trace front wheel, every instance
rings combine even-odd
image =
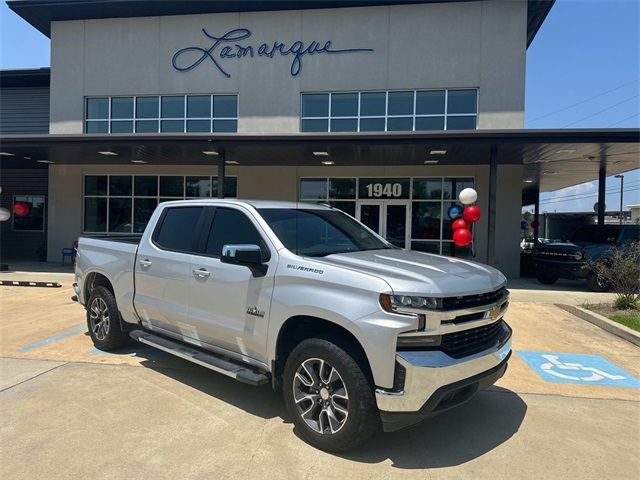
[[[303,341],[295,347],[286,361],[283,378],[284,399],[289,413],[300,436],[309,444],[322,450],[333,452],[341,452],[355,448],[369,439],[378,428],[379,418],[372,386],[358,363],[343,349],[329,340],[320,338],[311,338]]]
[[[88,330],[95,347],[101,350],[108,351],[115,349],[125,344],[128,340],[127,334],[121,330],[120,317],[115,298],[112,292],[103,286],[98,286],[91,293],[87,309],[87,322]]]
[[[552,285],[556,283],[559,277],[557,276],[542,272],[538,272],[536,276],[537,280],[542,284],[547,285]]]
[[[598,277],[594,272],[590,272],[587,276],[586,280],[587,284],[590,289],[595,292],[605,292],[610,291],[611,285],[603,279]]]

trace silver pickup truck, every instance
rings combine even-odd
[[[322,205],[259,201],[209,200],[169,201],[158,206],[141,237],[80,237],[74,287],[79,302],[86,307],[89,332],[97,349],[114,350],[131,338],[254,386],[269,383],[282,390],[286,406],[301,437],[316,448],[336,452],[354,448],[368,439],[381,425],[392,432],[467,401],[477,390],[492,384],[504,374],[511,351],[511,328],[502,320],[509,302],[505,276],[491,267],[459,259],[398,249],[342,211]]]

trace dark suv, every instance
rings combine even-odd
[[[540,244],[534,247],[534,265],[536,277],[541,283],[549,285],[555,283],[559,278],[574,279],[586,279],[588,287],[594,292],[604,292],[609,290],[610,286],[591,271],[588,265],[588,261],[598,261],[606,256],[607,252],[613,247],[627,245],[640,239],[640,225],[586,225],[578,228],[567,242]]]

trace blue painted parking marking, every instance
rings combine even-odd
[[[46,338],[35,343],[19,347],[19,350],[23,352],[35,349],[40,347],[46,345],[75,334],[82,333],[87,331],[86,325],[82,325],[50,337]]]
[[[521,357],[536,374],[546,381],[550,382],[623,387],[640,388],[640,380],[611,362],[597,355],[523,351],[516,351],[517,355]]]

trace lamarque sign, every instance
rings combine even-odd
[[[230,78],[230,74],[226,72],[222,65],[224,61],[245,58],[264,57],[272,59],[277,55],[284,56],[293,56],[290,70],[291,76],[296,76],[302,71],[302,59],[306,56],[325,54],[329,55],[362,52],[374,52],[369,48],[356,48],[334,49],[330,40],[323,42],[313,41],[306,45],[301,41],[296,41],[288,45],[282,42],[264,43],[255,45],[237,43],[252,36],[251,31],[245,28],[240,28],[232,30],[219,37],[210,34],[203,27],[202,31],[205,37],[213,41],[209,49],[196,46],[185,47],[175,52],[172,58],[172,67],[178,71],[185,72],[193,70],[208,59],[225,77]]]

